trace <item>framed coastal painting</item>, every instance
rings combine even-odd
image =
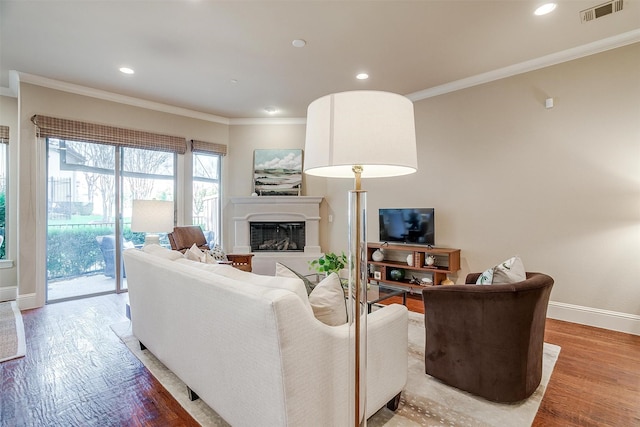
[[[301,149],[256,149],[254,152],[254,192],[261,196],[301,196],[302,176],[303,154]]]

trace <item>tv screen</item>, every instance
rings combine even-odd
[[[435,229],[434,208],[381,208],[379,211],[379,237],[381,242],[414,244],[425,245],[435,245]]]

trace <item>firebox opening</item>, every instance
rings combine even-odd
[[[250,243],[252,252],[265,251],[304,251],[305,239],[305,222],[250,222]]]

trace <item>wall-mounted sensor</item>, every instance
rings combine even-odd
[[[554,104],[554,102],[553,98],[547,98],[545,101],[545,107],[548,109],[553,108]]]

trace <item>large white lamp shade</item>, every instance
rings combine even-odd
[[[145,237],[145,246],[152,243],[159,244],[159,239],[158,233],[169,232],[173,231],[174,221],[174,201],[152,200],[133,200],[132,209],[131,231],[136,232],[143,232],[147,233]]]
[[[341,178],[354,178],[353,166],[358,165],[362,166],[361,178],[370,178],[395,176],[413,173],[417,170],[417,161],[415,127],[413,103],[406,97],[393,93],[377,91],[352,91],[327,95],[312,102],[308,108],[306,134],[304,172],[311,175]]]

